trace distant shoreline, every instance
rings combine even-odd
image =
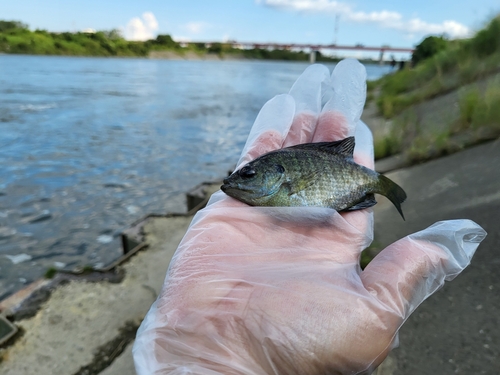
[[[242,55],[238,54],[228,54],[222,55],[215,53],[196,53],[192,51],[187,51],[183,53],[177,53],[173,51],[151,51],[146,58],[153,59],[178,60],[207,60],[211,61],[232,60],[253,60],[247,58]]]
[[[191,51],[187,51],[183,53],[178,53],[171,51],[151,51],[147,56],[133,56],[121,55],[117,56],[89,55],[54,54],[41,54],[19,53],[10,53],[0,52],[0,56],[19,56],[60,57],[83,58],[116,58],[121,59],[125,58],[136,59],[166,60],[189,61],[273,61],[290,62],[309,63],[308,60],[275,59],[271,58],[254,58],[246,57],[241,54],[229,53],[221,55],[216,53],[196,53]],[[325,63],[336,63],[348,57],[339,57],[338,59],[326,60],[318,60],[314,63],[324,64]],[[358,61],[365,64],[379,64],[379,61],[361,59],[357,58]],[[388,64],[388,61],[383,62]]]

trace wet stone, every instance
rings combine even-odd
[[[17,232],[15,229],[7,227],[0,227],[0,239],[5,239],[14,236]]]
[[[28,219],[28,223],[32,223],[31,224],[42,222],[48,220],[52,218],[52,214],[47,210],[45,210],[41,213]]]

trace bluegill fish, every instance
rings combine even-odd
[[[388,178],[353,161],[353,154],[355,143],[353,136],[340,141],[301,144],[273,151],[263,155],[250,162],[224,180],[221,189],[228,195],[252,206],[305,206],[328,207],[340,211],[358,210],[371,207],[377,203],[373,194],[382,194],[392,202],[404,219],[401,204],[406,198],[406,194],[402,188]]]

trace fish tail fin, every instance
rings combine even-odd
[[[402,211],[401,204],[406,200],[407,196],[404,190],[398,185],[388,178],[383,175],[379,174],[378,179],[379,180],[377,193],[383,195],[389,199],[394,205],[404,220],[405,218]]]

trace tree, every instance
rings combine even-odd
[[[489,23],[487,27],[479,31],[469,42],[474,52],[479,56],[483,57],[488,56],[500,50],[500,16],[497,16]]]
[[[161,33],[160,36],[159,34],[154,42],[154,44],[160,45],[164,47],[175,48],[179,47],[179,43],[175,42],[170,35],[166,34],[162,35]]]
[[[28,29],[28,25],[18,21],[6,21],[0,20],[0,32],[13,29]]]
[[[429,36],[422,41],[419,45],[417,45],[412,55],[412,61],[414,65],[415,65],[422,61],[431,57],[441,51],[447,48],[449,43],[443,36]]]
[[[115,28],[115,29],[108,30],[104,30],[100,31],[107,39],[115,40],[118,39],[123,39],[122,31],[119,29]]]

